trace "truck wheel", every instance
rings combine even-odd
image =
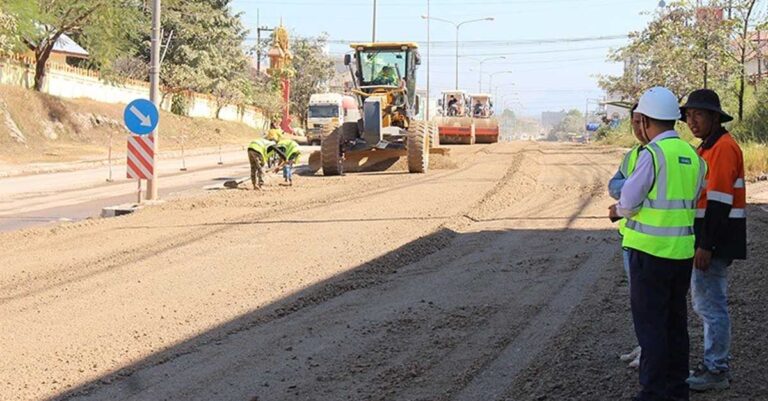
[[[429,152],[430,138],[427,126],[424,122],[417,121],[413,122],[408,132],[407,145],[407,160],[409,173],[427,173],[429,162]]]
[[[334,176],[343,174],[343,153],[342,151],[341,128],[337,127],[331,132],[323,137],[321,144],[321,159],[323,175],[328,176]]]

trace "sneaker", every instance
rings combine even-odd
[[[641,352],[639,352],[635,358],[628,364],[628,368],[637,369],[639,369],[641,356]]]
[[[710,371],[701,362],[686,381],[688,383],[691,390],[696,391],[720,390],[730,388],[730,383],[728,377],[728,372],[714,371]]]
[[[622,362],[628,362],[632,361],[638,357],[638,354],[639,356],[641,352],[641,348],[639,345],[630,352],[629,353],[620,355],[619,357]]]

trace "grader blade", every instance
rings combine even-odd
[[[403,149],[387,149],[385,150],[376,149],[352,152],[349,152],[344,155],[343,167],[345,173],[366,172],[397,171],[407,171],[407,150]],[[309,171],[312,175],[320,169],[320,152],[315,152],[310,155],[309,167]],[[439,147],[429,149],[430,156],[435,155],[439,157],[446,157],[450,156],[450,149]]]

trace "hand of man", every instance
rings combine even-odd
[[[621,217],[618,213],[617,210],[617,206],[616,204],[609,206],[609,212],[608,216],[611,220],[612,221],[616,221],[621,219]]]
[[[694,267],[697,269],[705,272],[709,269],[711,262],[712,255],[712,251],[706,250],[701,248],[697,248],[694,258]]]

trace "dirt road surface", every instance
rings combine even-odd
[[[124,164],[113,166],[112,171],[113,182],[105,182],[109,175],[109,166],[76,169],[79,163],[69,163],[75,171],[66,171],[47,174],[37,174],[0,178],[0,232],[9,231],[66,220],[76,221],[99,215],[102,208],[137,201],[137,181],[125,179],[126,169]],[[245,150],[230,147],[221,153],[208,153],[188,156],[183,160],[179,157],[160,158],[157,164],[161,182],[160,195],[163,199],[175,199],[199,192],[206,186],[221,182],[225,177],[242,177],[250,174]],[[317,148],[302,146],[303,161],[307,160],[309,154]],[[187,171],[180,171],[183,165]]]
[[[127,217],[79,222],[0,235],[3,268],[0,272],[0,399],[153,400],[439,400],[618,399],[637,387],[614,355],[632,345],[616,230],[605,217],[609,203],[604,186],[620,159],[619,150],[524,142],[454,148],[456,167],[414,176],[395,172],[328,177],[298,177],[293,188],[273,186],[262,192],[233,190],[168,203]]]

